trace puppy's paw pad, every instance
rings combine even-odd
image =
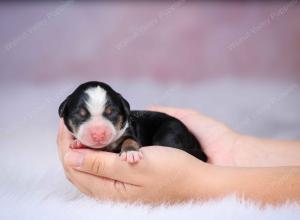
[[[122,152],[120,156],[122,160],[127,161],[129,163],[136,163],[140,161],[143,157],[142,153],[139,151],[125,151],[127,152]]]

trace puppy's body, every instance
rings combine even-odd
[[[204,161],[206,161],[206,156],[202,151],[200,145],[194,136],[191,134],[183,123],[175,118],[163,113],[158,112],[146,111],[131,111],[129,121],[129,127],[122,138],[129,138],[133,137],[137,141],[140,146],[148,146],[155,145],[172,147],[183,150]],[[121,145],[113,149],[107,148],[117,153],[121,151]]]
[[[119,153],[121,153],[121,158],[130,162],[136,162],[142,159],[142,155],[139,151],[139,147],[146,146],[157,145],[177,148],[183,150],[204,161],[208,160],[207,159],[195,137],[191,134],[183,123],[175,118],[163,113],[148,111],[130,111],[129,103],[118,93],[105,83],[97,82],[88,82],[78,87],[60,106],[59,113],[68,128],[74,135],[77,140],[75,146],[83,146]]]

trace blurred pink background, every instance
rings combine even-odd
[[[257,1],[244,3],[236,1],[230,2],[192,2],[180,0],[179,1],[147,2],[84,2],[69,1],[61,2],[1,3],[0,10],[0,25],[1,29],[0,42],[1,46],[0,63],[0,79],[2,83],[14,81],[49,81],[77,79],[82,81],[91,79],[104,80],[108,78],[124,78],[128,79],[142,77],[157,79],[159,82],[177,80],[193,81],[227,76],[265,78],[269,80],[279,79],[300,80],[300,8],[296,1],[261,2]]]

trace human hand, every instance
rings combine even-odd
[[[117,201],[138,201],[150,203],[171,202],[185,201],[195,197],[195,188],[199,189],[196,197],[204,198],[206,197],[210,184],[206,182],[210,179],[205,177],[206,174],[213,175],[210,171],[211,166],[180,150],[174,148],[154,146],[142,148],[144,159],[137,164],[129,164],[121,159],[118,154],[107,152],[84,149],[73,149],[69,148],[70,144],[73,140],[72,134],[67,129],[61,120],[57,139],[59,156],[64,168],[65,173],[67,177],[81,192],[98,199],[107,199]],[[197,176],[201,180],[200,183],[195,180]]]
[[[144,159],[137,164],[129,164],[121,160],[117,154],[85,149],[70,149],[73,138],[61,120],[57,141],[59,156],[63,164],[66,176],[80,191],[95,198],[121,201],[144,202],[150,203],[173,202],[223,197],[230,194],[234,194],[242,199],[251,199],[263,204],[269,203],[274,204],[289,201],[299,201],[299,188],[300,172],[299,167],[255,168],[223,167],[205,163],[184,152],[173,148],[153,146],[142,148]],[[220,148],[225,142],[234,144],[234,138],[230,138],[232,131],[224,125],[198,113],[188,110],[181,110],[168,108],[160,109],[160,111],[167,112],[171,115],[179,117],[199,139],[203,140],[202,145],[210,158],[214,158],[215,164],[219,163],[217,159],[231,158],[230,154],[235,146],[224,145],[225,150]],[[224,156],[216,156],[212,150],[219,148],[224,152]],[[290,148],[299,149],[299,142],[290,143]],[[196,119],[204,126],[198,132]],[[210,135],[209,129],[220,131],[213,135]],[[224,137],[228,131],[229,137]],[[273,185],[277,187],[264,187]],[[218,141],[219,137],[224,142]],[[252,181],[258,179],[261,181]]]
[[[224,166],[249,167],[259,167],[282,166],[299,166],[300,162],[300,141],[284,141],[265,139],[243,135],[235,132],[224,124],[206,116],[196,111],[187,109],[182,109],[167,107],[155,106],[150,108],[150,110],[163,112],[177,118],[183,122],[199,141],[204,151],[209,159],[209,163]]]
[[[178,119],[184,123],[187,127],[195,136],[201,144],[203,150],[208,157],[208,162],[216,165],[227,166],[232,166],[237,165],[235,159],[236,154],[235,149],[236,143],[241,136],[228,127],[224,124],[216,120],[204,115],[199,112],[189,109],[184,109],[168,107],[158,106],[153,106],[148,109],[154,111],[162,112],[172,116]]]

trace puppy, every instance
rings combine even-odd
[[[115,91],[108,85],[102,82],[92,81],[81,85],[70,95],[63,101],[59,108],[59,116],[62,117],[66,126],[74,136],[75,140],[70,147],[75,148],[87,147],[111,152],[120,153],[121,159],[131,163],[135,163],[142,159],[144,155],[138,150],[143,146],[157,145],[177,148],[187,152],[203,161],[208,159],[201,149],[200,145],[192,133],[190,133],[184,124],[175,118],[163,113],[148,111],[130,111],[130,105],[120,94]]]

